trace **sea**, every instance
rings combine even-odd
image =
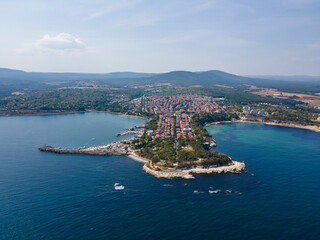
[[[127,137],[116,137],[117,133],[129,127],[145,123],[145,120],[116,114],[91,112],[76,114],[0,117],[0,239],[34,240],[41,239],[61,239],[65,240],[94,239],[181,239],[185,240],[226,239],[319,239],[320,233],[320,133],[302,129],[244,123],[213,125],[206,128],[218,143],[215,150],[227,154],[237,161],[244,161],[248,170],[247,174],[196,175],[196,179],[158,179],[142,171],[142,164],[124,156],[63,155],[38,151],[38,146],[49,145],[57,147],[74,148],[104,145]],[[220,193],[208,193],[212,189],[222,189]],[[117,191],[114,186],[117,182],[122,187]]]

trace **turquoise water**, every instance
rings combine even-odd
[[[249,174],[200,175],[194,180],[175,179],[171,180],[154,178],[141,170],[142,164],[125,157],[70,155],[62,155],[39,152],[36,147],[44,144],[65,147],[95,146],[112,142],[118,139],[115,134],[131,126],[143,123],[143,120],[112,114],[96,113],[66,115],[7,117],[0,118],[0,239],[318,239],[320,232],[320,147],[320,134],[305,130],[243,123],[207,127],[209,131],[214,136],[218,144],[217,150],[226,153],[236,160],[246,162]],[[207,194],[210,187],[233,190],[232,194]],[[122,191],[114,191],[113,186],[117,181],[127,187]],[[172,184],[174,187],[163,187],[163,184]],[[193,194],[194,189],[205,193]]]

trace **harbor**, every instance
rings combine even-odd
[[[136,137],[131,137],[130,139],[122,140],[106,145],[105,145],[94,147],[87,148],[86,146],[78,148],[79,149],[67,149],[50,146],[45,145],[38,148],[38,150],[45,152],[50,152],[60,154],[82,154],[87,155],[108,156],[112,156],[129,155],[129,146],[130,146],[132,142]],[[145,125],[139,125],[129,128],[124,131],[117,134],[116,136],[121,136],[129,134],[134,134],[138,137],[141,137],[145,130]]]
[[[143,132],[144,134],[145,129],[145,125],[139,125],[131,128],[129,128],[124,131],[117,134],[116,136],[123,136],[129,134],[135,134],[139,136],[142,136]]]

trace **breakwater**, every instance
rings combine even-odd
[[[50,146],[43,146],[38,148],[40,151],[56,153],[61,154],[81,154],[90,155],[105,156],[109,155],[110,156],[114,156],[127,155],[127,151],[119,151],[111,150],[101,147],[92,148],[84,149],[63,149]]]

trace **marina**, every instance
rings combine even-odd
[[[95,147],[89,148],[69,149],[64,149],[58,148],[51,146],[44,146],[37,148],[41,151],[45,152],[49,152],[61,154],[75,154],[94,155],[101,156],[112,155],[116,156],[121,155],[127,155],[127,150],[123,147],[125,147],[124,144],[120,143],[121,142],[118,142],[104,146]]]

